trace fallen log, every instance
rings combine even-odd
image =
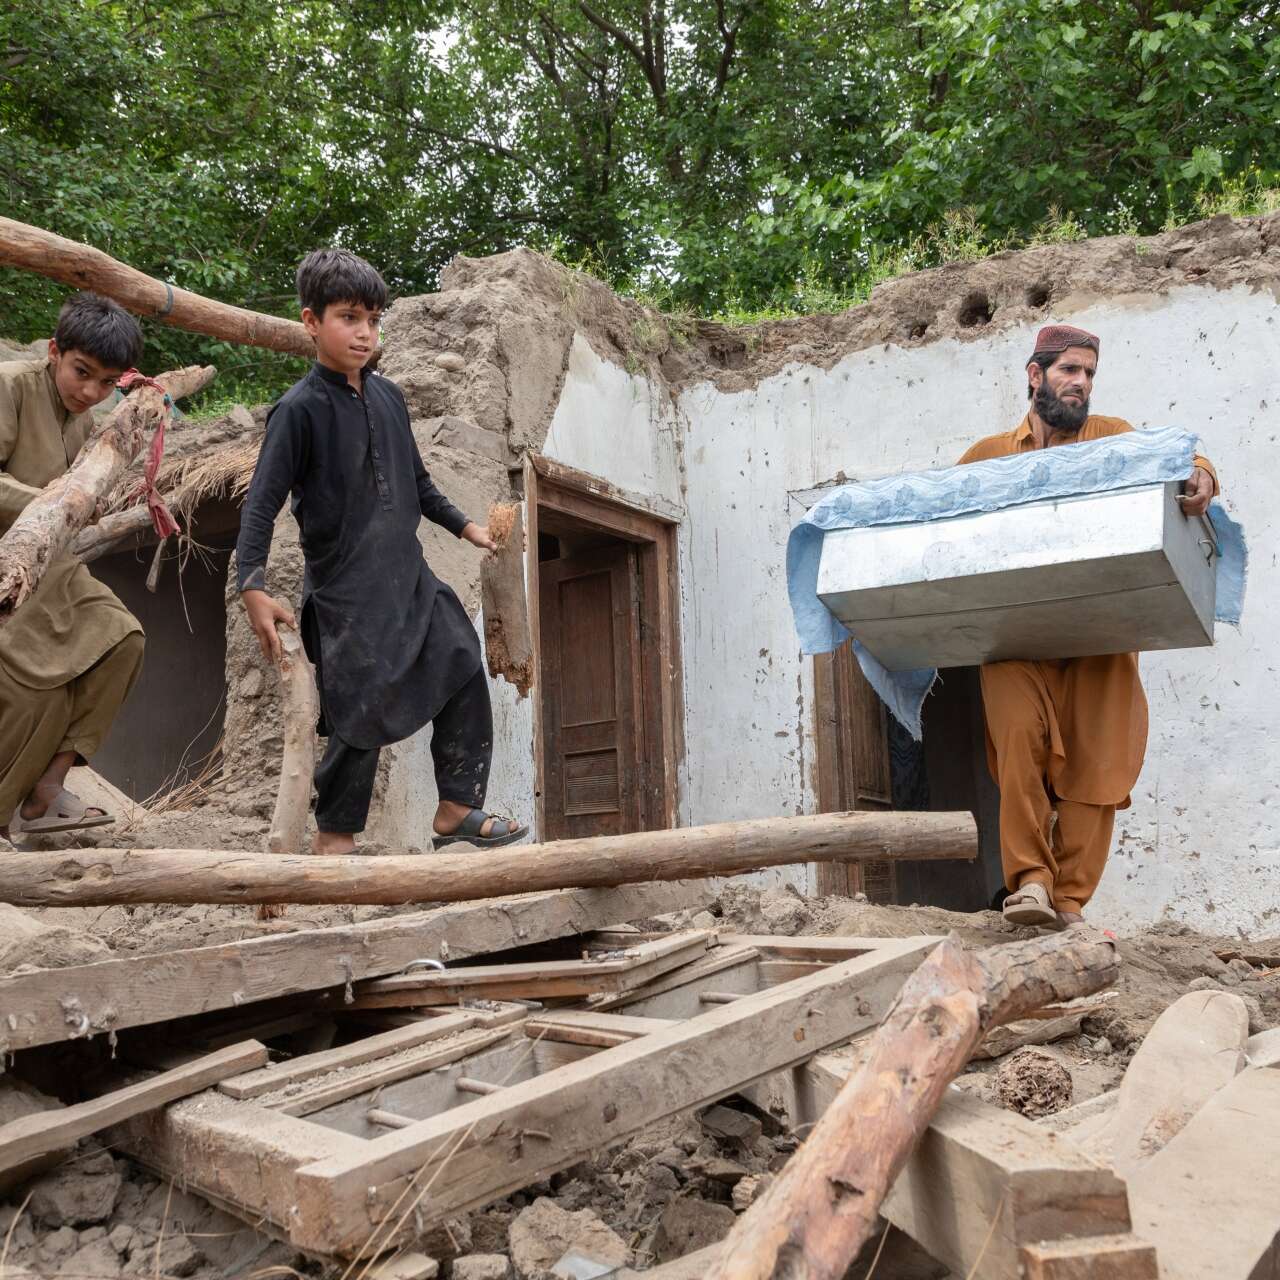
[[[513,504],[495,504],[489,511],[488,528],[499,549],[486,557],[481,566],[481,588],[487,669],[492,678],[502,677],[514,685],[522,698],[527,696],[533,683],[534,667],[524,569],[525,534],[521,507]]]
[[[0,901],[22,906],[81,906],[147,902],[212,903],[397,904],[477,900],[550,888],[588,888],[727,875],[780,865],[830,860],[907,859],[973,859],[977,848],[976,826],[970,813],[866,811],[764,819],[671,830],[585,838],[496,850],[425,856],[297,856],[183,849],[81,849],[0,859]]]
[[[0,264],[28,270],[78,289],[90,289],[110,297],[129,310],[171,326],[233,342],[313,358],[316,350],[302,323],[211,300],[153,278],[114,259],[102,251],[18,221],[0,217]]]
[[[848,1080],[802,1146],[766,1193],[740,1218],[707,1280],[750,1280],[802,1276],[809,1280],[839,1280],[875,1228],[881,1203],[939,1107],[948,1084],[964,1066],[987,1031],[1051,1001],[1087,995],[1112,983],[1118,975],[1118,952],[1113,942],[1090,930],[1072,930],[1058,936],[995,947],[983,952],[966,952],[954,936],[938,946],[909,979],[874,1037],[862,1067]]]
[[[164,410],[163,394],[153,386],[141,385],[116,407],[86,444],[69,470],[53,481],[27,505],[0,540],[0,626],[35,592],[52,560],[69,548],[74,537],[89,524],[100,500],[110,493],[122,473],[139,453],[151,430],[157,426]],[[162,374],[159,379],[174,401],[194,393],[211,381],[217,371],[211,366],[193,367]]]

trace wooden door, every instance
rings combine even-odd
[[[887,710],[863,675],[849,641],[833,653],[815,656],[815,678],[819,808],[825,812],[892,808],[892,787],[886,722]],[[872,902],[893,903],[896,899],[895,863],[885,860],[858,864],[824,863],[818,866],[818,891],[824,893],[865,893]]]
[[[636,551],[631,544],[620,542],[587,552],[539,564],[539,631],[541,648],[545,839],[557,839],[629,832],[642,830],[640,763],[643,757],[639,708],[639,601]]]

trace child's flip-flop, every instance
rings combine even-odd
[[[514,843],[524,838],[528,833],[528,826],[521,826],[512,831],[505,829],[510,820],[504,816],[491,814],[481,809],[472,809],[452,834],[433,836],[433,849],[437,850],[454,843],[467,843],[479,848],[496,848]],[[498,834],[486,836],[481,835],[485,822],[492,818]]]
[[[64,788],[58,794],[41,817],[30,819],[21,818],[21,804],[15,810],[10,822],[10,833],[48,834],[96,827],[115,823],[115,815],[102,811],[90,815],[90,806],[79,797]]]

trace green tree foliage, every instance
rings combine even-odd
[[[1136,0],[667,0],[61,0],[44,0],[0,13],[0,211],[105,249],[145,271],[215,297],[289,314],[295,261],[313,245],[342,242],[378,262],[398,292],[432,289],[449,258],[533,244],[669,304],[703,310],[837,305],[886,272],[1045,236],[1146,232],[1196,216],[1218,192],[1247,209],[1252,192],[1276,185],[1280,50],[1276,0]],[[9,336],[47,334],[62,291],[45,280],[3,272]],[[294,367],[263,352],[213,350],[233,379],[279,381]],[[210,354],[210,344],[152,325],[149,364]]]

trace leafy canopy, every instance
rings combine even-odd
[[[668,307],[731,313],[843,306],[888,272],[1040,238],[1150,232],[1221,206],[1240,213],[1260,206],[1280,180],[1274,140],[1280,120],[1278,0],[1136,0],[693,0],[341,0],[45,0],[0,14],[0,211],[96,246],[147,272],[210,296],[290,315],[293,267],[309,247],[340,242],[371,258],[400,293],[430,290],[450,257],[534,245]],[[148,365],[212,356],[226,371],[219,386],[274,387],[296,375],[296,362],[149,326]],[[63,290],[42,279],[3,271],[7,337],[47,334]]]

